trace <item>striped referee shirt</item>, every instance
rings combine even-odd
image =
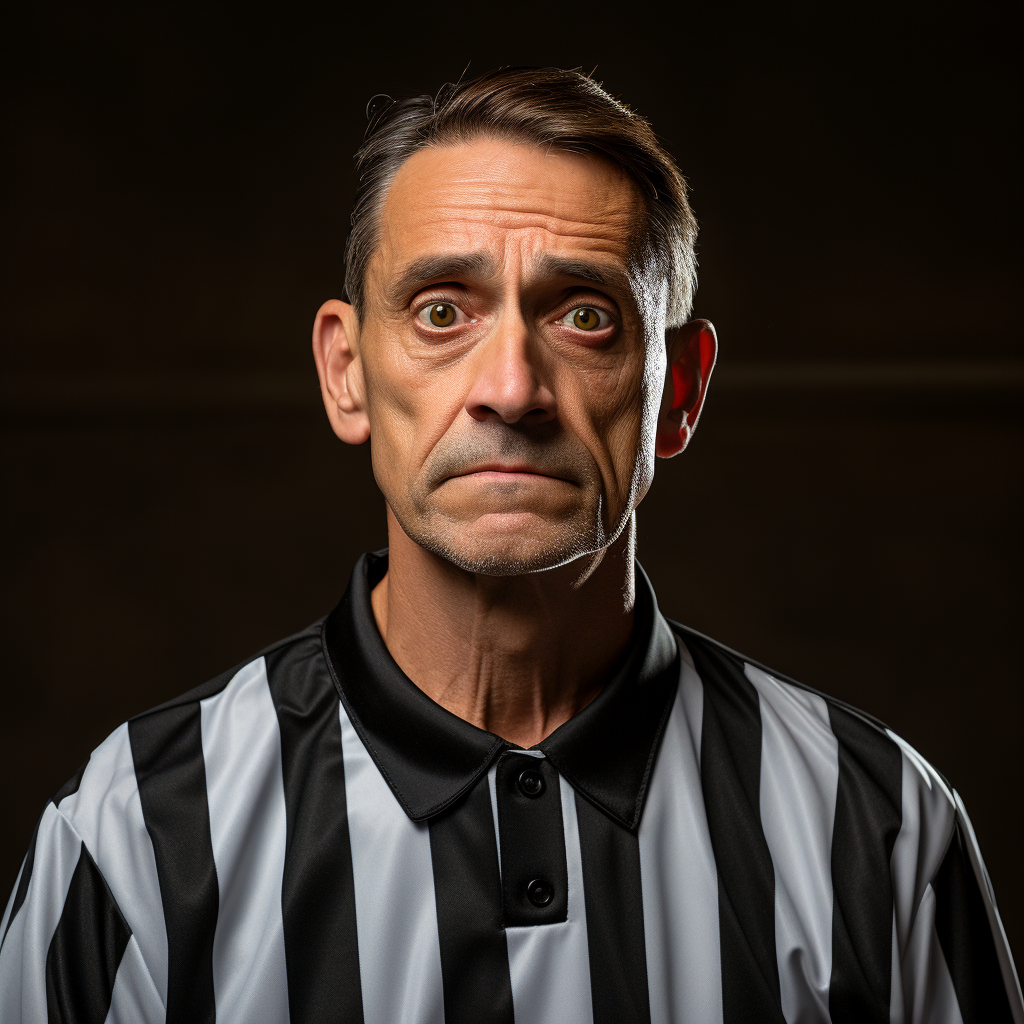
[[[0,1023],[37,1022],[373,1022],[377,1024],[625,1024],[632,1022],[857,1022],[1024,1022],[1018,982],[971,826],[958,795],[910,745],[864,714],[776,674],[661,616],[645,576],[638,570],[634,636],[629,653],[594,701],[532,750],[519,748],[444,711],[413,684],[392,660],[375,625],[369,594],[388,566],[384,551],[361,558],[342,603],[323,620],[205,685],[117,728],[45,808],[0,926]]]

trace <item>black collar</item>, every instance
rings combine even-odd
[[[376,626],[369,595],[387,570],[387,550],[364,555],[356,565],[344,598],[325,621],[323,635],[325,654],[342,701],[355,729],[406,813],[415,821],[425,820],[447,808],[469,790],[510,743],[459,718],[429,698],[397,667]],[[639,822],[654,760],[673,702],[679,675],[679,649],[673,633],[659,612],[649,580],[637,564],[633,641],[616,673],[586,707],[537,745],[579,793],[631,831]]]

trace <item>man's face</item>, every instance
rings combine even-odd
[[[625,173],[608,160],[484,138],[469,144],[421,150],[401,165],[382,209],[380,243],[367,271],[366,304],[357,343],[376,479],[402,529],[418,544],[470,571],[507,575],[550,568],[606,547],[621,533],[653,477],[655,427],[665,372],[664,281],[638,264],[631,243],[644,210],[640,193]]]

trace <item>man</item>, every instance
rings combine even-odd
[[[375,476],[387,502],[389,549],[361,559],[339,606],[324,619],[224,675],[116,729],[44,811],[2,923],[0,1021],[122,1021],[625,1022],[640,1021],[1024,1022],[1018,982],[973,833],[960,799],[914,750],[870,717],[790,681],[663,617],[633,555],[635,511],[651,483],[655,457],[679,454],[697,424],[717,352],[711,324],[690,320],[695,226],[681,176],[644,121],[576,72],[509,68],[416,101],[373,103],[347,251],[346,302],[327,301],[316,316],[312,344],[328,418],[343,442],[371,442]]]

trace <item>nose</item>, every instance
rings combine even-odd
[[[517,312],[502,319],[493,335],[481,344],[474,359],[476,374],[464,405],[470,416],[479,421],[497,418],[510,425],[537,426],[554,419],[556,411],[555,396],[543,373],[541,345],[533,339],[521,315]]]

